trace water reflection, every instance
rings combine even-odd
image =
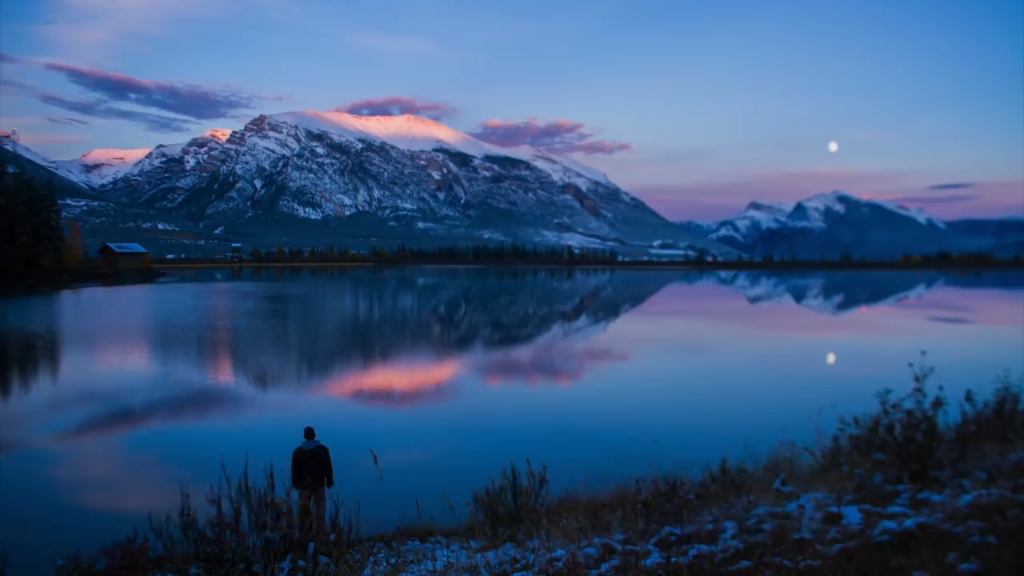
[[[431,363],[381,364],[342,375],[327,382],[324,388],[327,394],[351,399],[360,402],[393,406],[403,406],[444,399],[451,394],[450,383],[464,371],[462,362],[452,359]]]
[[[56,441],[77,440],[97,436],[127,432],[149,425],[175,423],[183,421],[201,419],[241,409],[246,404],[246,397],[235,390],[215,388],[197,388],[138,403],[123,403],[84,418],[73,426],[54,435]]]
[[[17,388],[26,394],[41,377],[47,377],[52,381],[58,380],[60,368],[60,349],[59,326],[56,300],[48,297],[23,299],[18,307],[0,305],[0,398],[7,400]]]
[[[89,332],[89,338],[75,341],[90,370],[163,370],[178,366],[204,366],[205,380],[226,386],[240,381],[259,389],[301,386],[330,376],[327,393],[360,401],[398,406],[444,398],[443,388],[467,369],[482,374],[489,383],[579,381],[588,365],[628,360],[628,352],[574,347],[560,342],[577,335],[601,331],[620,316],[669,286],[724,286],[739,292],[750,305],[795,304],[821,314],[839,315],[887,304],[929,311],[928,322],[966,326],[977,321],[963,305],[921,298],[937,287],[1022,289],[1024,275],[1012,273],[958,276],[935,273],[877,274],[858,272],[773,274],[762,272],[626,272],[511,269],[461,269],[406,272],[316,268],[277,268],[259,268],[193,273],[187,280],[223,280],[222,284],[167,284],[157,289],[174,297],[158,302],[136,298],[142,320],[128,325],[110,317],[114,301],[70,312],[73,333]],[[58,381],[62,364],[58,304],[77,305],[55,296],[0,302],[0,397],[7,401],[17,389],[24,394],[41,378]],[[486,359],[455,359],[472,351],[492,351]],[[658,302],[677,313],[694,302]],[[311,280],[339,276],[333,283]]]

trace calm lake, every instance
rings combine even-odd
[[[911,385],[907,364],[926,349],[938,384],[957,396],[967,387],[988,389],[1001,373],[1024,374],[1024,273],[945,275],[934,273],[714,273],[443,268],[278,270],[174,272],[160,284],[87,288],[50,295],[0,300],[0,543],[15,574],[42,571],[61,552],[90,551],[176,506],[182,486],[201,493],[218,478],[222,462],[231,472],[275,464],[282,473],[306,425],[313,425],[332,453],[338,477],[334,495],[362,505],[364,523],[372,530],[416,522],[418,498],[424,516],[440,521],[450,519],[445,496],[462,511],[470,493],[512,460],[548,464],[556,489],[595,489],[652,472],[692,469],[725,457],[757,455],[785,440],[810,442],[840,415],[872,408],[875,392],[885,386],[904,393]],[[379,455],[381,479],[369,450]]]

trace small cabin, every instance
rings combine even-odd
[[[230,262],[243,262],[242,249],[242,245],[239,243],[232,243],[231,245]]]
[[[152,267],[148,252],[145,248],[138,244],[132,243],[105,243],[99,250],[100,263],[104,271],[111,272],[148,270]]]

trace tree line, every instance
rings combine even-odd
[[[612,249],[582,248],[570,246],[535,246],[514,244],[495,244],[454,245],[431,248],[417,248],[402,244],[389,248],[374,246],[365,252],[355,252],[345,248],[337,249],[333,247],[304,249],[295,247],[287,248],[280,246],[273,250],[264,251],[259,248],[253,248],[250,253],[251,259],[256,262],[279,263],[342,263],[355,262],[424,263],[513,263],[606,264],[620,261],[620,255]]]
[[[416,248],[403,244],[389,248],[374,246],[364,252],[335,247],[319,248],[278,247],[270,250],[252,249],[249,254],[252,261],[266,263],[352,263],[367,262],[390,263],[451,263],[456,264],[489,263],[591,265],[604,265],[624,262],[623,257],[613,249],[581,248],[569,246],[534,246],[523,244],[496,244],[453,245],[431,248]],[[880,263],[864,256],[856,257],[850,252],[842,252],[837,257],[801,258],[794,254],[780,255],[765,253],[752,256],[738,254],[730,258],[723,258],[705,249],[698,249],[691,253],[683,254],[673,260],[659,260],[653,262],[669,264],[681,262],[697,266],[711,266],[740,263],[756,267],[767,265],[810,264],[818,262],[854,266]],[[956,254],[941,251],[934,254],[904,255],[899,261],[889,260],[883,262],[894,264],[946,263],[982,264],[999,261],[993,254],[982,252]],[[1013,260],[1018,262],[1022,259],[1018,254]]]

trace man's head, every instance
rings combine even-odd
[[[305,440],[312,440],[316,438],[316,433],[313,427],[308,426],[304,428],[303,436]]]

